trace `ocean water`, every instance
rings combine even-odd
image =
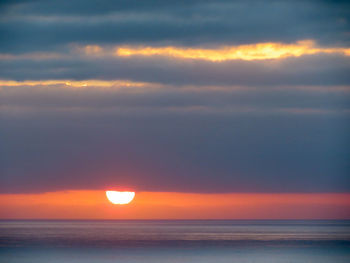
[[[85,263],[96,262],[102,263],[117,262],[129,263],[134,262],[164,263],[185,262],[208,262],[219,263],[224,262],[251,263],[255,262],[272,263],[276,262],[287,263],[350,263],[350,221],[327,221],[235,220],[129,220],[103,221],[67,221],[40,220],[32,221],[0,221],[0,263],[37,263],[46,262],[50,263],[63,262]]]

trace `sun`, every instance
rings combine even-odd
[[[106,191],[106,195],[109,201],[114,204],[118,204],[122,205],[123,204],[127,204],[131,202],[135,196],[135,192],[121,191]]]

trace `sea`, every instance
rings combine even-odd
[[[242,263],[349,263],[350,259],[350,221],[340,220],[1,220],[0,225],[0,263],[54,263],[58,262],[75,263],[108,263],[112,262],[135,263],[141,262],[152,263],[199,262],[204,263],[208,262],[217,263],[225,262]]]

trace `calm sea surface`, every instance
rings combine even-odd
[[[51,262],[83,263],[94,262],[155,262],[235,262],[239,263],[262,262],[267,263],[280,262],[297,263],[350,262],[350,221],[292,221],[266,220],[262,221],[242,220],[186,220],[142,221],[127,220],[123,221],[0,221],[0,263],[21,262],[32,263]]]

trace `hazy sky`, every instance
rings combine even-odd
[[[350,152],[349,130],[350,104],[350,4],[346,1],[169,1],[34,0],[30,1],[0,1],[0,127],[0,193],[35,193],[76,189],[97,190],[112,186],[132,188],[139,191],[188,192],[192,193],[275,192],[350,192]]]

